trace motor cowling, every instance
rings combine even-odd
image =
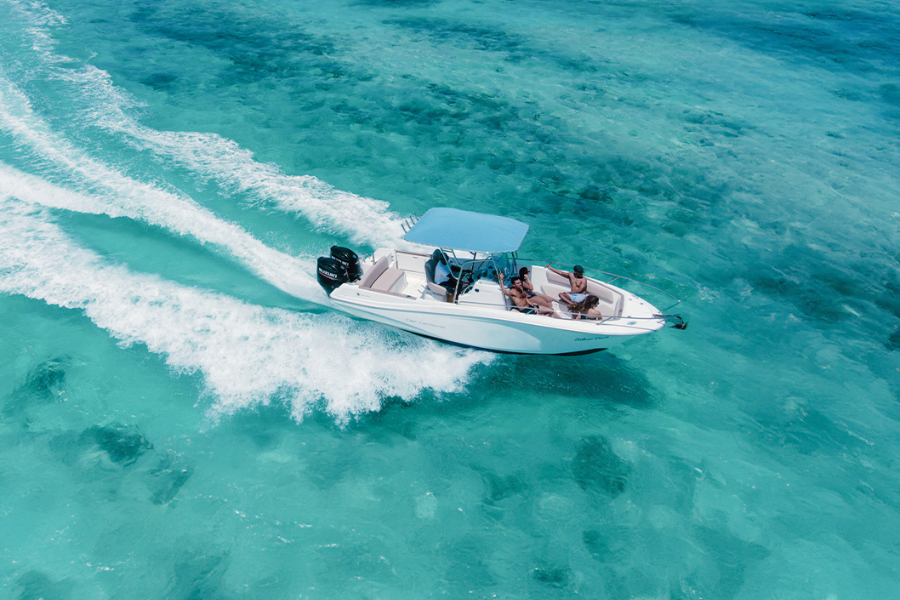
[[[358,255],[348,248],[336,246],[331,246],[331,257],[341,263],[346,270],[349,281],[356,281],[361,277],[362,271],[360,261]]]
[[[329,296],[332,291],[344,283],[348,282],[349,278],[346,270],[341,262],[334,258],[328,257],[319,257],[317,261],[317,280]]]

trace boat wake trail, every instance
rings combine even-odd
[[[142,343],[151,352],[164,356],[167,364],[177,373],[199,374],[213,402],[207,413],[213,419],[274,401],[284,402],[298,421],[318,406],[343,424],[356,415],[380,409],[385,400],[396,397],[411,401],[427,388],[451,392],[461,390],[475,365],[490,362],[490,354],[454,349],[368,323],[359,323],[338,315],[310,315],[250,305],[222,295],[175,284],[155,276],[131,273],[124,267],[106,264],[97,255],[74,244],[50,221],[44,211],[0,191],[0,292],[23,295],[60,307],[82,310],[93,323],[110,333],[123,347]]]
[[[400,230],[397,217],[383,203],[340,192],[313,178],[285,176],[275,166],[256,163],[249,152],[215,135],[155,132],[136,123],[124,112],[137,104],[118,92],[103,72],[56,54],[50,30],[66,22],[53,11],[41,10],[32,19],[32,63],[0,65],[0,134],[14,151],[16,168],[0,160],[0,293],[22,295],[56,306],[78,310],[124,346],[140,344],[164,358],[174,372],[199,376],[209,401],[210,419],[274,402],[283,402],[298,421],[313,410],[324,410],[340,423],[381,407],[390,397],[412,401],[428,388],[443,392],[461,391],[476,365],[489,363],[494,355],[449,347],[374,324],[332,314],[310,314],[256,306],[216,292],[176,284],[159,276],[135,273],[81,247],[59,230],[47,209],[131,219],[217,247],[269,283],[293,296],[322,304],[328,300],[314,278],[315,255],[291,256],[266,246],[237,224],[225,221],[180,190],[137,180],[113,165],[96,158],[70,140],[86,132],[107,131],[159,156],[195,171],[197,177],[214,178],[270,207],[301,214],[319,229],[341,233],[356,241],[377,244],[393,241]],[[26,73],[32,78],[71,82],[73,107],[88,99],[88,110],[74,110],[71,123],[58,125],[71,136],[51,127],[16,82]],[[41,4],[15,4],[20,16]]]
[[[398,245],[401,231],[401,217],[389,211],[387,203],[338,190],[312,176],[288,176],[275,165],[260,163],[253,159],[253,153],[216,134],[188,132],[164,132],[145,127],[126,114],[122,107],[134,106],[113,85],[107,73],[88,64],[82,70],[60,70],[60,77],[76,84],[82,93],[90,97],[93,110],[90,121],[97,126],[122,134],[131,145],[140,150],[146,149],[193,171],[202,177],[212,177],[227,190],[248,194],[259,205],[302,215],[317,230],[345,236],[355,243],[377,247]]]

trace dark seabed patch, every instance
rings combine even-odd
[[[16,581],[16,586],[20,588],[18,596],[18,600],[67,600],[72,597],[73,585],[64,579],[59,581],[52,580],[49,576],[42,572],[35,570],[31,570],[21,575]]]
[[[893,259],[885,252],[876,251],[854,255],[841,252],[841,246],[823,240],[816,248],[790,243],[779,249],[778,253],[767,261],[762,260],[744,272],[743,277],[758,292],[787,302],[812,323],[825,327],[844,322],[851,322],[858,326],[873,326],[883,331],[884,310],[900,318],[900,303],[895,295],[900,286],[892,268]],[[776,236],[788,231],[779,221],[765,225],[771,235]]]
[[[151,500],[154,504],[161,505],[171,502],[193,474],[193,466],[186,463],[171,451],[164,456],[160,457],[159,465],[148,473],[149,482],[148,486],[151,491]]]
[[[107,453],[108,457],[114,462],[126,466],[133,464],[147,451],[154,447],[149,440],[133,427],[122,425],[112,424],[104,426],[94,426],[87,429],[81,435],[82,440],[93,442],[102,450]]]
[[[742,540],[724,530],[700,527],[695,530],[695,540],[702,546],[713,560],[698,568],[686,580],[691,589],[701,593],[705,596],[721,598],[727,600],[738,597],[745,583],[745,572],[755,564],[769,557],[770,551],[763,546]],[[697,598],[695,595],[673,595],[672,597]],[[688,590],[680,588],[682,593]]]
[[[582,531],[582,541],[591,556],[598,561],[604,563],[615,563],[624,559],[628,552],[629,543],[625,536],[626,528],[620,526],[610,525],[603,529],[603,531],[591,529]]]
[[[364,436],[357,434],[348,440],[344,440],[345,444],[338,451],[339,441],[336,433],[328,440],[329,442],[311,450],[301,457],[306,465],[305,475],[311,483],[321,490],[329,490],[357,472],[360,467],[360,444],[364,444]]]
[[[213,550],[197,550],[193,552],[183,552],[174,566],[174,576],[167,596],[181,600],[196,600],[210,598],[225,600],[233,596],[225,591],[227,587],[224,580],[227,574],[229,563],[229,552],[217,552]]]
[[[469,590],[489,588],[497,583],[491,573],[484,554],[486,549],[491,547],[488,541],[483,539],[476,535],[469,535],[465,537],[441,544],[439,551],[443,558],[443,564],[447,565],[441,579],[445,586],[451,590],[453,594],[466,595]]]
[[[817,409],[805,407],[797,407],[792,410],[783,410],[779,412],[755,415],[755,419],[761,428],[757,435],[762,445],[780,454],[789,448],[802,455],[810,455],[816,452],[823,452],[828,455],[839,453],[856,452],[865,447],[864,442],[850,432],[846,425],[834,421]]]
[[[51,394],[52,390],[62,385],[66,379],[66,368],[69,364],[63,359],[54,359],[45,362],[38,366],[30,375],[22,389],[45,395]]]
[[[308,81],[310,73],[326,79],[366,79],[361,75],[347,72],[341,62],[332,58],[337,50],[334,43],[327,38],[305,32],[298,28],[288,28],[284,22],[273,23],[256,16],[249,17],[238,11],[229,10],[221,5],[214,11],[208,7],[180,8],[178,18],[174,18],[164,3],[159,5],[140,5],[130,16],[139,29],[179,42],[205,48],[226,61],[229,67],[220,71],[218,76],[224,84],[249,83],[275,77],[279,79],[293,76]]]
[[[900,328],[889,336],[886,346],[891,350],[900,350]]]
[[[521,50],[525,41],[519,36],[502,30],[485,27],[478,27],[470,24],[438,18],[417,17],[385,20],[385,24],[401,27],[427,36],[432,39],[435,43],[444,44],[450,43],[455,45],[470,46],[480,51],[491,52],[502,52],[511,53],[511,60],[518,60],[538,53],[532,49]],[[522,52],[517,57],[516,52]]]
[[[484,472],[483,476],[485,484],[486,491],[484,503],[493,504],[514,496],[524,496],[528,489],[522,473],[515,473],[508,475],[502,475],[491,472]]]
[[[176,75],[165,73],[157,73],[141,79],[141,83],[158,90],[167,90],[173,87],[178,78]]]
[[[552,566],[548,565],[547,566],[537,567],[532,570],[531,574],[534,580],[546,585],[553,587],[560,588],[567,586],[571,577],[571,570],[567,567]]]
[[[752,131],[757,128],[751,123],[741,118],[726,115],[720,112],[707,109],[691,108],[683,111],[681,115],[683,122],[687,124],[700,126],[706,134],[719,135],[726,137],[737,137],[748,131]],[[688,127],[688,131],[700,129]]]
[[[561,72],[576,75],[589,75],[595,78],[602,73],[609,77],[615,72],[618,77],[629,77],[624,72],[615,70],[611,62],[585,58],[579,55],[562,51],[530,38],[525,35],[483,25],[475,26],[468,22],[456,21],[440,18],[416,17],[385,19],[386,25],[399,27],[428,37],[435,45],[468,48],[487,53],[497,53],[503,57],[504,62],[514,63],[532,61],[549,64]],[[596,91],[600,89],[590,84],[584,84],[582,91]]]
[[[787,6],[769,10],[764,5],[755,10],[744,10],[740,12],[734,9],[697,11],[679,9],[673,18],[676,23],[715,32],[722,36],[746,45],[751,49],[787,60],[835,71],[849,71],[859,73],[877,71],[886,60],[900,65],[900,40],[895,34],[900,24],[896,16],[887,11],[881,12],[861,11],[841,8],[820,10],[793,11]]]
[[[349,431],[358,431],[367,436],[368,440],[389,447],[401,446],[416,440],[418,427],[417,420],[421,407],[416,403],[410,403],[398,398],[386,398],[384,407],[380,411],[372,413],[367,419],[354,422],[347,426]]]
[[[601,436],[590,436],[581,440],[577,447],[577,451],[572,466],[573,475],[576,481],[583,490],[600,492],[615,498],[624,491],[631,471],[630,467],[616,455],[607,439]]]
[[[41,363],[28,374],[24,383],[15,390],[4,404],[2,413],[5,418],[20,420],[26,428],[30,421],[25,413],[32,405],[43,405],[51,402],[63,392],[67,376],[67,370],[70,365],[68,358],[54,358]]]

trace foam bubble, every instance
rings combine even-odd
[[[87,317],[126,346],[143,343],[151,352],[165,356],[166,363],[179,373],[200,374],[213,403],[208,412],[213,419],[277,400],[285,402],[298,422],[318,405],[342,424],[354,416],[380,409],[386,399],[398,397],[410,402],[425,390],[461,391],[474,366],[492,361],[491,354],[452,348],[369,323],[361,323],[339,315],[311,315],[255,306],[216,293],[178,285],[153,276],[132,273],[123,267],[105,264],[96,255],[73,244],[39,209],[17,200],[5,192],[0,194],[0,291],[28,296],[57,306],[83,310]]]

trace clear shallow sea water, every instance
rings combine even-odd
[[[488,598],[831,599],[900,597],[900,279],[898,273],[900,210],[900,10],[885,2],[240,2],[2,2],[0,31],[0,598]],[[634,275],[683,297],[688,331],[665,331],[601,354],[571,358],[497,356],[454,348],[333,313],[313,278],[314,259],[335,243],[366,252],[398,240],[402,218],[434,206],[450,206],[518,217],[532,226],[522,253]]]

